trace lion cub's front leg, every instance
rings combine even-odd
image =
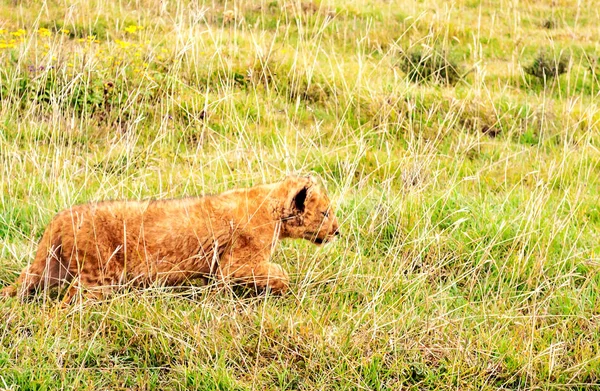
[[[255,267],[252,271],[253,284],[256,290],[263,291],[268,289],[272,292],[278,294],[283,294],[289,289],[289,276],[282,266],[278,264],[270,262],[263,262]]]
[[[289,277],[286,271],[278,264],[269,261],[271,253],[271,246],[262,249],[255,245],[250,245],[245,240],[241,244],[233,245],[230,250],[225,252],[221,258],[219,268],[219,274],[222,279],[237,284],[242,284],[252,287],[260,292],[270,290],[272,293],[281,294],[285,293],[289,287]]]

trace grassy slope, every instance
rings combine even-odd
[[[599,19],[592,0],[534,1],[325,1],[320,3],[272,1],[195,2],[138,1],[51,2],[39,10],[32,0],[0,5],[0,242],[0,284],[9,284],[31,259],[44,226],[57,210],[88,200],[195,195],[279,179],[288,172],[316,172],[324,178],[339,204],[344,238],[322,249],[300,242],[284,242],[275,257],[292,273],[292,294],[282,298],[253,298],[200,286],[180,291],[158,289],[117,295],[107,301],[60,308],[51,297],[41,296],[30,302],[0,300],[0,389],[18,389],[183,389],[434,389],[553,388],[568,384],[583,387],[600,382],[599,173],[598,90]],[[402,53],[431,46],[447,51],[471,73],[455,86],[409,83],[400,68]],[[521,71],[542,50],[571,53],[571,71],[546,85]]]

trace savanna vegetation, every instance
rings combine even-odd
[[[104,301],[61,306],[54,291],[25,301],[9,298],[0,301],[0,390],[106,389],[159,390],[182,389],[213,390],[586,389],[600,383],[600,104],[600,16],[593,0],[455,0],[332,0],[186,1],[132,0],[50,1],[16,0],[0,3],[0,286],[10,284],[32,258],[43,229],[56,212],[78,202],[193,196],[282,179],[288,173],[315,173],[323,179],[338,206],[342,238],[320,249],[307,242],[284,242],[275,257],[292,275],[291,293],[283,297],[256,296],[200,284],[176,289],[159,287],[121,292]]]

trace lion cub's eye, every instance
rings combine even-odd
[[[327,218],[329,217],[329,211],[323,211],[325,212],[321,212],[324,217]]]

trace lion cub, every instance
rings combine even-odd
[[[212,276],[218,280],[251,286],[258,290],[269,289],[275,293],[284,293],[288,288],[289,276],[280,265],[269,261],[277,240],[287,238],[303,238],[318,244],[326,243],[339,234],[338,223],[326,194],[312,177],[300,177],[290,176],[281,182],[225,192],[220,195],[160,201],[115,201],[78,205],[59,213],[52,219],[41,240],[34,262],[22,272],[15,285],[4,288],[1,293],[6,296],[25,295],[42,288],[70,284],[64,301],[70,301],[80,287],[98,298],[112,288],[127,284],[146,286],[156,282],[168,285],[177,285],[193,278]]]

